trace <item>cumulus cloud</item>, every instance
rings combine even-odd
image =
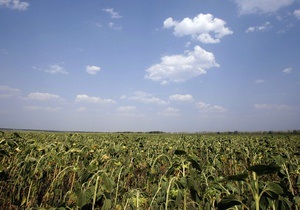
[[[257,109],[268,110],[285,111],[293,111],[299,108],[292,106],[284,104],[269,104],[263,103],[265,104],[254,104],[254,107]]]
[[[51,112],[57,112],[61,110],[61,107],[49,107],[33,106],[25,106],[24,108],[27,110],[33,111],[37,110]]]
[[[118,12],[115,12],[113,8],[106,8],[108,9],[104,9],[102,10],[110,14],[111,16],[111,18],[115,19],[122,18],[121,14],[120,16]]]
[[[188,102],[192,102],[194,100],[192,95],[188,94],[183,95],[179,94],[173,94],[175,95],[170,95],[169,98],[169,100],[173,101]]]
[[[110,99],[102,99],[101,97],[97,97],[89,96],[85,94],[79,94],[78,96],[77,94],[75,101],[78,102],[94,103],[97,104],[115,104],[116,102],[114,100]]]
[[[203,43],[219,43],[221,38],[225,36],[233,33],[229,28],[225,27],[226,23],[223,19],[215,18],[210,14],[203,14],[201,13],[192,19],[188,18],[185,18],[181,21],[176,21],[170,17],[165,20],[163,24],[166,29],[174,28],[173,34],[178,37],[187,36],[192,36],[192,38],[199,41]]]
[[[87,65],[86,67],[86,71],[88,74],[92,74],[93,75],[97,74],[97,72],[98,72],[102,69],[100,67],[96,66]]]
[[[0,85],[0,99],[9,98],[13,96],[17,96],[21,91],[19,89],[13,88],[8,86]]]
[[[0,7],[5,7],[10,9],[22,11],[27,10],[28,6],[29,8],[29,3],[24,1],[16,0],[0,0]]]
[[[181,115],[180,114],[180,109],[179,109],[172,107],[167,107],[164,111],[160,112],[161,115],[166,116],[173,116],[173,117]]]
[[[284,74],[288,74],[292,72],[292,68],[285,68],[283,71]]]
[[[296,10],[295,10],[293,14],[294,14],[294,16],[300,20],[300,9]]]
[[[219,63],[216,63],[214,54],[206,51],[199,46],[195,46],[193,51],[187,51],[186,50],[184,54],[165,56],[161,57],[161,63],[156,64],[152,66],[146,70],[147,74],[145,76],[146,79],[150,79],[154,81],[160,82],[162,84],[166,84],[170,82],[183,82],[194,77],[196,77],[202,74],[206,74],[206,70],[207,70],[213,67],[219,67]]]
[[[26,97],[29,99],[43,101],[52,100],[54,100],[61,99],[59,100],[63,99],[58,95],[53,94],[49,93],[33,92],[35,93],[31,93]]]
[[[196,104],[197,108],[202,111],[205,112],[224,112],[228,111],[222,106],[216,105],[211,105],[207,103],[201,101],[197,103]]]
[[[238,7],[239,13],[240,15],[253,14],[271,13],[275,12],[280,9],[284,7],[288,6],[294,2],[296,0],[234,0]]]
[[[262,25],[258,26],[252,26],[248,28],[245,32],[247,33],[259,31],[267,31],[272,28],[272,24],[271,26],[270,22],[266,22]]]
[[[57,64],[52,65],[48,66],[51,68],[45,70],[46,73],[55,74],[68,74],[68,72],[61,66]]]
[[[166,104],[169,104],[165,101],[159,98],[155,97],[150,94],[146,93],[142,91],[136,91],[133,96],[128,97],[124,95],[120,98],[122,99],[126,99],[126,98],[130,100],[138,101],[142,103],[149,104],[168,105]]]

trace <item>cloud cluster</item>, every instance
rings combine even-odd
[[[29,99],[43,101],[52,100],[54,100],[61,99],[59,100],[63,99],[58,95],[53,94],[49,93],[33,92],[35,93],[31,93],[26,97]]]
[[[168,105],[172,104],[174,102],[187,102],[191,103],[195,101],[194,97],[190,94],[175,94],[171,95],[168,97],[169,101],[166,101],[162,99],[154,97],[150,94],[146,93],[142,91],[136,91],[133,96],[129,96],[124,95],[119,98],[124,99],[132,100],[147,104]],[[201,112],[210,113],[223,113],[227,111],[227,109],[222,106],[218,105],[213,105],[200,101],[192,104],[197,107],[197,109],[201,111]],[[180,109],[176,108],[177,107],[168,106],[168,107],[163,110],[164,111],[159,112],[160,115],[165,116],[179,116],[180,114]],[[117,109],[118,112],[126,112],[133,111],[137,108],[133,106],[122,106]]]
[[[180,109],[179,109],[172,107],[167,107],[166,109],[161,112],[160,111],[160,115],[170,117],[175,117],[180,116]]]
[[[225,27],[226,23],[223,19],[215,18],[210,14],[203,14],[201,13],[192,19],[188,18],[185,18],[181,21],[176,21],[170,17],[165,20],[163,24],[166,29],[174,28],[174,35],[179,37],[186,36],[190,36],[194,39],[199,41],[203,43],[219,43],[221,38],[225,36],[233,33],[229,28]]]
[[[56,112],[57,112],[61,110],[61,107],[49,107],[33,106],[26,106],[24,108],[27,110],[34,111],[38,110],[39,111]]]
[[[180,116],[181,109],[177,107],[170,106],[171,103],[176,104],[182,106],[182,103],[189,103],[193,106],[196,106],[201,112],[210,113],[220,113],[228,111],[224,107],[216,105],[211,105],[207,103],[203,102],[193,102],[195,101],[194,97],[190,94],[173,94],[168,96],[166,100],[156,97],[151,94],[141,91],[136,91],[130,96],[123,95],[119,99],[124,99],[150,105],[161,105],[156,109],[161,109],[160,107],[164,108],[161,110],[157,110],[157,114],[162,116],[169,117],[175,117]],[[70,103],[59,95],[54,94],[45,92],[31,92],[25,97],[20,97],[25,103],[29,102],[33,104],[27,105],[23,105],[24,110],[32,111],[59,112],[64,108],[56,105],[59,103],[65,105]],[[112,105],[117,103],[115,100],[107,98],[107,99],[99,97],[91,96],[84,94],[78,94],[73,102],[79,106],[75,110],[78,112],[84,112],[92,108],[93,104],[100,105]],[[115,111],[117,116],[130,117],[145,117],[145,114],[141,113],[137,113],[137,107],[133,105],[124,105],[116,108]],[[0,99],[3,98],[4,99],[14,94],[18,94],[21,90],[5,86],[0,86]],[[38,105],[42,103],[44,104],[42,106]],[[182,102],[181,104],[176,103],[178,102]],[[62,102],[68,102],[66,103],[60,103]]]
[[[113,8],[106,8],[108,9],[103,9],[103,11],[108,12],[106,13],[110,14],[111,18],[114,19],[118,19],[123,17],[117,12],[115,12]],[[122,28],[123,27],[113,22],[109,22],[108,24],[109,28],[116,30],[121,30]]]
[[[28,2],[24,2],[23,0],[23,2],[19,0],[0,0],[0,8],[1,6],[3,7],[10,8],[10,9],[22,11],[27,10],[28,6],[29,8],[29,4]]]
[[[122,18],[121,14],[120,16],[118,12],[115,12],[113,8],[106,8],[108,9],[104,9],[102,10],[110,14],[111,16],[111,18],[115,19]]]
[[[173,82],[180,83],[206,73],[208,69],[221,66],[216,62],[214,54],[205,50],[198,45],[196,45],[193,50],[186,50],[183,54],[167,55],[161,57],[161,62],[153,65],[146,69],[147,74],[144,77],[153,81],[159,82],[163,85]],[[217,18],[210,14],[203,14],[201,13],[192,19],[187,17],[180,21],[176,21],[171,17],[167,18],[163,23],[164,28],[169,29],[174,28],[173,34],[178,37],[187,36],[191,36],[193,40],[199,41],[203,43],[219,43],[222,37],[234,33],[229,28],[225,27],[226,23],[224,20]],[[192,42],[188,42],[186,47],[190,46]]]
[[[126,99],[142,102],[140,103],[151,104],[164,105],[168,104],[167,102],[159,98],[155,97],[150,94],[146,93],[142,91],[136,91],[133,96],[128,97],[124,95],[124,96],[121,97],[121,99]]]
[[[254,107],[257,109],[262,109],[266,110],[266,109],[270,110],[283,111],[292,111],[298,108],[289,105],[283,104],[269,104],[263,103],[265,104],[254,104]]]
[[[87,65],[86,67],[86,71],[88,74],[92,74],[93,75],[97,74],[97,72],[98,72],[102,69],[100,67],[96,66]]]
[[[15,88],[12,88],[8,86],[0,85],[0,99],[10,98],[10,97],[18,95],[20,92],[20,90]]]
[[[173,94],[175,95],[170,95],[169,98],[169,100],[173,101],[186,102],[192,102],[194,100],[192,95],[188,94],[183,94],[185,95],[179,94]]]
[[[122,27],[112,22],[109,22],[108,24],[111,29],[117,30],[121,30],[122,28]]]
[[[271,13],[275,12],[280,9],[287,6],[291,5],[295,0],[234,0],[238,7],[240,15],[255,14]]]
[[[194,77],[196,77],[202,74],[205,74],[207,70],[213,67],[219,67],[219,65],[215,60],[214,54],[206,51],[199,46],[195,46],[193,51],[187,51],[183,54],[176,55],[164,56],[161,59],[161,63],[156,64],[152,66],[146,70],[147,74],[145,76],[146,79],[150,79],[154,81],[160,82],[162,84],[166,84],[170,82],[183,82]]]
[[[288,74],[292,72],[292,68],[286,68],[282,71],[284,74]]]
[[[267,31],[272,28],[272,24],[271,26],[270,22],[266,22],[262,25],[258,26],[253,26],[248,28],[245,32],[247,33],[259,31]]]
[[[52,65],[48,66],[51,68],[45,70],[46,73],[55,74],[70,74],[64,69],[65,68],[57,64]]]
[[[110,99],[102,99],[101,97],[97,97],[89,96],[85,94],[79,94],[78,96],[77,94],[75,101],[78,102],[94,103],[97,104],[115,104],[116,102],[114,100]]]
[[[211,105],[207,103],[201,101],[196,104],[196,105],[199,110],[205,112],[224,112],[228,111],[222,106],[216,105]]]

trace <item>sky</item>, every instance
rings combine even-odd
[[[207,131],[260,131],[300,129],[300,0],[294,0],[145,0],[91,0],[87,1],[77,0],[0,0],[0,128],[56,130],[67,131],[97,131],[101,132],[132,131],[198,132]]]

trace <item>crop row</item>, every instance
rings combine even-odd
[[[0,206],[6,209],[136,209],[259,209],[300,209],[300,136],[296,134],[226,134],[155,134],[129,133],[125,134],[115,133],[64,133],[42,132],[12,132],[6,131],[0,133]]]

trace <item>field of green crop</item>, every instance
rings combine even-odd
[[[0,131],[0,209],[115,209],[119,210],[140,209],[238,209],[300,209],[300,135],[291,133],[275,134],[179,134],[109,133],[80,133],[12,131]]]

